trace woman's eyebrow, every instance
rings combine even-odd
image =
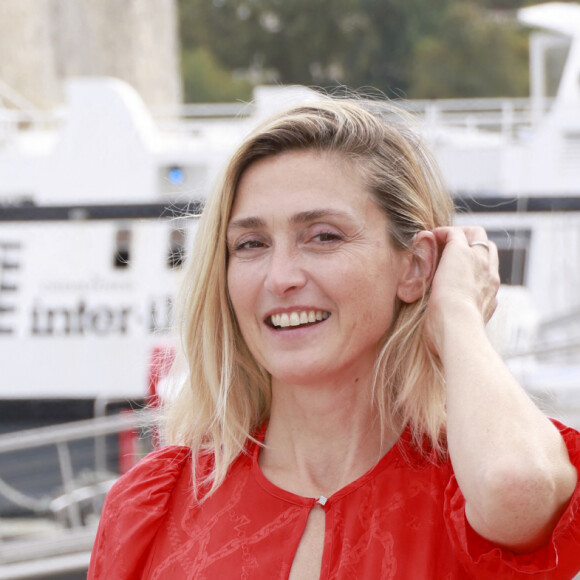
[[[233,229],[252,229],[265,227],[266,223],[262,218],[250,216],[230,221],[227,227],[228,230]]]
[[[295,224],[300,224],[305,223],[327,217],[351,217],[348,213],[331,208],[323,208],[319,209],[315,209],[297,213],[292,216],[291,222]]]
[[[321,208],[304,211],[294,214],[290,219],[291,223],[296,224],[302,224],[317,220],[322,218],[335,216],[348,218],[351,217],[348,213],[331,208]],[[232,220],[228,225],[228,230],[235,229],[256,229],[266,227],[266,222],[263,218],[255,216],[249,216]]]

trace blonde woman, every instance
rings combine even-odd
[[[327,99],[286,110],[260,127],[237,149],[220,186],[206,204],[189,267],[182,308],[183,353],[188,363],[188,377],[166,414],[166,437],[170,445],[152,453],[117,483],[107,498],[89,572],[89,579],[172,578],[356,579],[571,578],[580,568],[580,529],[576,466],[580,465],[580,434],[546,418],[514,380],[487,340],[484,327],[494,310],[499,279],[497,250],[482,229],[452,227],[452,203],[439,179],[435,163],[406,123],[378,102]]]

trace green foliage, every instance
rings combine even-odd
[[[411,97],[520,96],[527,94],[527,39],[515,22],[515,10],[529,0],[179,0],[181,36],[184,54],[184,76],[187,100],[222,100],[226,94],[241,95],[252,84],[274,82],[331,88],[342,84],[353,88],[371,86],[386,93]]]
[[[447,34],[423,36],[415,45],[412,69],[410,94],[423,98],[522,96],[528,94],[527,37],[512,21],[492,18],[475,4],[468,2],[451,7],[442,25]]]
[[[230,102],[238,100],[247,101],[251,99],[252,89],[251,83],[246,80],[236,80],[229,71],[221,67],[213,55],[205,48],[182,51],[182,68],[184,80],[184,90],[186,102]]]

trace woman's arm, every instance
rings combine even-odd
[[[513,377],[487,339],[485,324],[495,309],[497,289],[499,285],[497,249],[492,243],[488,249],[480,245],[470,246],[471,241],[488,241],[482,228],[439,228],[434,233],[441,251],[440,262],[434,277],[428,306],[427,329],[431,345],[442,361],[447,389],[447,432],[449,453],[458,482],[466,501],[466,516],[471,526],[481,535],[491,541],[516,551],[530,551],[545,543],[576,487],[577,473],[569,460],[567,451],[559,432],[547,417],[538,409]]]

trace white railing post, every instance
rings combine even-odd
[[[502,103],[501,112],[501,129],[503,137],[508,141],[511,141],[515,135],[514,126],[514,112],[513,103],[509,100],[505,99]]]
[[[60,442],[56,444],[61,475],[64,491],[66,494],[70,494],[74,489],[74,472],[68,443]],[[75,503],[72,503],[67,506],[67,511],[70,519],[71,527],[76,528],[82,526],[82,521],[79,504]]]

